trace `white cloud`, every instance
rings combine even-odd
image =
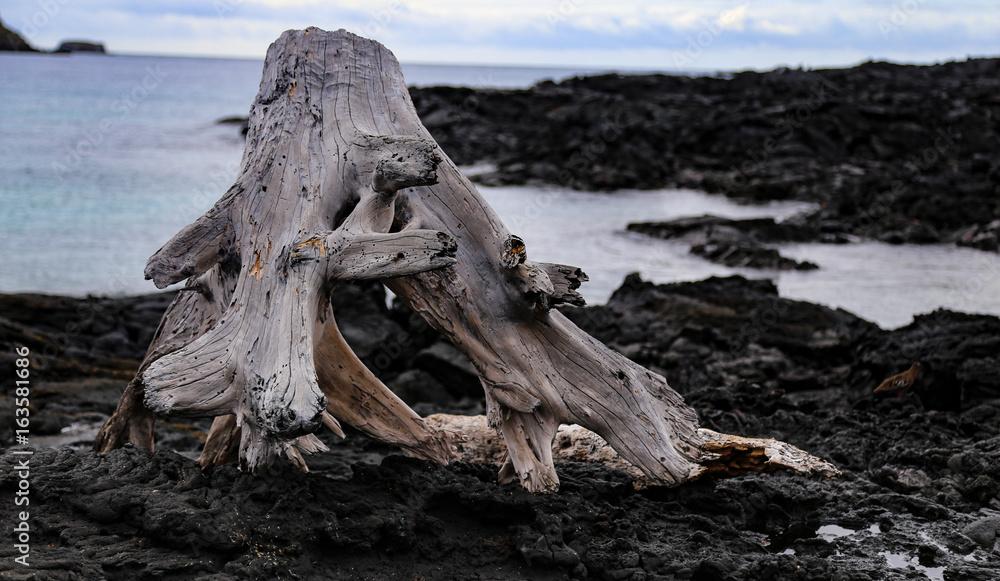
[[[719,16],[719,21],[724,29],[729,30],[743,30],[747,15],[747,6],[749,1],[734,8],[722,12]]]
[[[765,20],[755,20],[753,23],[754,28],[764,32],[769,33],[787,36],[796,36],[802,34],[802,28],[795,25]]]

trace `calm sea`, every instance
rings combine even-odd
[[[262,61],[115,56],[0,56],[0,293],[29,291],[75,295],[121,295],[156,291],[141,275],[146,259],[181,228],[205,212],[233,182],[244,143],[235,126],[215,124],[220,118],[246,115],[259,83]],[[797,245],[782,249],[785,254],[820,264],[819,272],[787,273],[733,270],[689,256],[686,247],[624,233],[626,223],[709,213],[730,216],[786,216],[805,208],[799,204],[741,206],[721,197],[693,192],[623,192],[613,196],[527,188],[483,188],[483,193],[512,229],[526,240],[531,258],[582,266],[593,279],[581,289],[590,302],[604,302],[627,272],[637,271],[657,282],[698,279],[717,273],[776,278],[783,295],[844,307],[888,327],[905,324],[914,313],[926,312],[943,305],[968,311],[1000,314],[1000,271],[995,254],[945,247],[898,247],[876,244],[850,246]],[[549,78],[558,80],[593,70],[403,65],[410,84],[515,88]]]
[[[200,215],[232,184],[244,143],[234,126],[214,123],[222,117],[246,115],[259,84],[263,61],[182,58],[6,55],[0,54],[0,249],[0,292],[35,291],[81,295],[147,292],[153,288],[141,275],[146,258],[183,226]],[[526,69],[412,65],[405,67],[409,83],[422,85],[445,84],[502,87],[528,86],[544,78],[564,78],[580,71],[561,69]]]

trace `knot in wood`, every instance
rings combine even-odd
[[[501,257],[501,262],[503,266],[509,269],[513,268],[523,263],[526,259],[526,247],[524,242],[519,236],[511,235],[504,241],[503,250]]]

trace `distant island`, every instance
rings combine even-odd
[[[63,41],[55,51],[42,51],[32,46],[18,33],[9,29],[0,21],[0,52],[50,53],[78,53],[107,54],[105,46],[101,43],[77,40]]]
[[[54,52],[57,53],[73,53],[77,52],[101,54],[107,54],[103,44],[85,41],[63,41],[60,45]]]

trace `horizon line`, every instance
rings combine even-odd
[[[807,65],[803,63],[794,64],[777,64],[772,66],[734,69],[706,68],[655,68],[626,66],[616,67],[587,65],[494,63],[446,62],[431,62],[399,61],[402,66],[474,67],[483,68],[585,71],[596,75],[610,73],[641,74],[694,74],[698,75],[723,74],[732,74],[744,72],[768,72],[783,69],[812,71],[848,69],[869,63],[884,63],[905,66],[935,66],[955,62],[965,62],[970,60],[993,59],[1000,58],[1000,54],[991,54],[979,55],[967,54],[964,58],[950,57],[928,61],[905,61],[873,56],[846,64]],[[54,50],[37,49],[37,52],[25,51],[0,51],[0,55],[7,54],[58,56],[67,57],[77,55],[104,57],[178,58],[183,59],[222,60],[264,62],[266,57],[231,55],[148,53],[144,52],[116,52],[94,53],[82,52],[59,53]],[[99,44],[105,44],[97,41],[78,41]]]

